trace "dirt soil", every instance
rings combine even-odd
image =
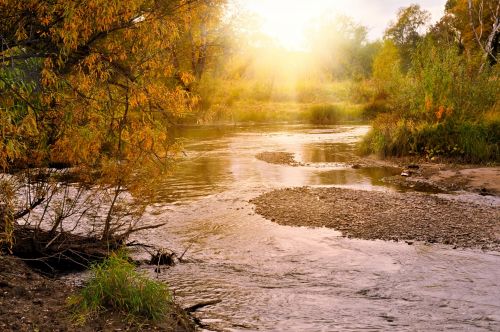
[[[187,329],[184,322],[179,322],[178,326],[171,327],[161,323],[156,324],[146,321],[141,323],[131,322],[122,314],[108,312],[89,322],[84,326],[75,326],[71,320],[69,308],[66,303],[68,297],[78,291],[77,287],[69,285],[60,280],[47,278],[35,272],[17,257],[0,255],[0,331],[4,332],[33,331],[49,332],[54,331],[80,331],[84,332],[99,331],[193,331],[192,323]]]
[[[500,167],[482,167],[458,166],[437,164],[424,166],[421,173],[411,177],[410,180],[422,180],[437,184],[451,190],[462,190],[474,192],[484,195],[491,195],[496,196],[500,195]]]
[[[485,195],[500,196],[500,166],[494,166],[487,167],[480,165],[457,164],[452,161],[430,162],[423,159],[411,158],[394,158],[382,160],[372,156],[363,160],[360,165],[377,166],[389,166],[401,168],[402,172],[407,173],[408,176],[399,176],[385,179],[385,181],[390,182],[409,187],[418,186],[427,186],[434,187],[446,192],[453,191],[468,191]]]
[[[328,227],[341,231],[344,236],[372,240],[376,239],[400,241],[405,239],[410,245],[415,241],[436,243],[465,248],[479,248],[496,251],[500,251],[500,209],[496,206],[490,206],[481,204],[461,202],[432,195],[416,193],[395,193],[353,190],[336,188],[313,188],[304,187],[298,188],[275,190],[264,194],[250,201],[256,205],[256,212],[270,220],[285,225],[297,226]]]
[[[263,152],[256,155],[256,158],[263,161],[273,164],[286,165],[295,167],[303,165],[294,159],[294,155],[293,153],[283,152]]]

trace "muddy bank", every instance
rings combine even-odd
[[[473,192],[483,195],[491,195],[496,196],[500,195],[500,167],[483,167],[471,165],[437,164],[424,164],[419,169],[414,171],[406,180],[412,182],[418,182],[431,183],[451,191],[461,190]]]
[[[168,322],[177,322],[177,326],[173,326],[160,322],[151,322],[147,321],[137,322],[130,321],[125,314],[109,312],[105,312],[98,317],[89,321],[83,326],[76,326],[72,320],[70,310],[67,304],[68,297],[79,291],[79,287],[67,283],[61,280],[43,276],[31,269],[27,264],[17,257],[0,255],[0,331],[45,331],[81,331],[85,332],[100,331],[194,331],[194,325],[190,322],[173,319]],[[186,316],[180,308],[175,308],[172,315],[176,317]]]
[[[294,155],[293,153],[283,152],[264,152],[257,154],[255,157],[260,160],[273,164],[286,165],[292,166],[295,167],[303,165],[294,159]]]
[[[483,165],[459,164],[452,161],[430,162],[422,159],[412,158],[390,158],[382,160],[370,155],[370,157],[360,160],[360,164],[356,167],[377,166],[387,166],[400,168],[402,173],[406,173],[407,176],[397,176],[384,179],[385,182],[396,184],[410,188],[417,186],[426,186],[434,188],[433,192],[466,191],[485,195],[500,196],[500,166],[494,166],[486,167]]]
[[[271,220],[284,225],[320,227],[328,227],[341,231],[344,236],[372,240],[376,239],[401,241],[405,240],[409,242],[420,241],[443,244],[465,248],[479,248],[500,251],[500,211],[497,207],[454,201],[435,196],[415,193],[408,194],[362,191],[334,188],[302,188],[276,190],[262,195],[250,201],[256,205],[256,212]]]
[[[68,331],[74,328],[71,323],[68,311],[66,307],[66,298],[75,291],[74,287],[44,277],[34,272],[23,262],[20,259],[9,256],[0,256],[0,331]]]

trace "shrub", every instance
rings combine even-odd
[[[129,262],[123,252],[113,254],[101,263],[91,266],[92,276],[80,293],[70,298],[69,303],[72,308],[76,321],[83,324],[88,317],[97,314],[106,308],[123,313],[133,318],[144,318],[155,320],[166,318],[173,308],[172,296],[164,283],[154,281],[136,271],[134,265]]]
[[[500,122],[487,122],[483,121],[475,122],[456,122],[428,123],[424,121],[417,123],[411,121],[397,120],[393,118],[391,123],[388,115],[376,117],[373,128],[360,144],[360,152],[364,154],[375,153],[381,156],[399,156],[417,154],[431,159],[437,156],[454,157],[466,162],[477,162],[500,161]]]
[[[339,118],[340,108],[335,105],[315,105],[317,106],[312,106],[309,110],[307,114],[308,121],[313,124],[333,124],[338,122]]]
[[[361,107],[356,105],[351,105],[323,104],[321,105],[316,105],[312,106],[300,115],[302,122],[307,122],[313,124],[318,124],[322,125],[331,124],[335,124],[342,121],[357,121],[362,119],[361,115],[362,111]]]
[[[384,113],[386,113],[390,111],[390,109],[386,101],[382,100],[374,100],[364,105],[362,111],[362,117],[365,119],[372,119],[376,118],[379,114]]]

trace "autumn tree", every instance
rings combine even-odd
[[[448,0],[446,4],[446,17],[448,17],[449,24],[459,37],[462,44],[469,54],[479,53],[482,54],[490,65],[496,64],[500,45],[500,0]]]
[[[173,64],[178,72],[190,72],[198,81],[202,76],[214,63],[218,58],[222,57],[229,47],[229,40],[232,35],[232,27],[230,21],[223,22],[223,18],[226,10],[225,1],[217,0],[206,0],[189,3],[183,10],[184,15],[178,16],[179,36],[172,47]]]
[[[169,134],[171,125],[175,119],[187,115],[197,102],[197,98],[185,88],[195,77],[194,73],[176,68],[174,49],[183,28],[178,24],[187,20],[186,15],[194,15],[189,6],[204,0],[82,0],[78,1],[0,0],[0,92],[0,126],[0,165],[4,171],[12,175],[2,177],[2,204],[4,224],[17,218],[29,218],[33,209],[44,204],[61,216],[67,214],[58,199],[65,193],[50,193],[61,186],[46,185],[22,198],[15,194],[16,189],[28,193],[33,187],[33,174],[43,169],[45,183],[53,183],[53,173],[60,176],[59,168],[77,175],[78,182],[99,191],[97,206],[92,217],[103,240],[128,236],[131,232],[143,228],[137,222],[154,193],[154,185],[159,183],[158,178],[168,171],[178,147]],[[50,228],[63,230],[60,218],[52,218]],[[16,186],[8,184],[12,177],[17,177]],[[77,194],[80,190],[72,188],[66,192]],[[88,209],[81,207],[81,211],[91,215]],[[207,7],[195,7],[202,12]],[[46,170],[57,170],[48,175]]]

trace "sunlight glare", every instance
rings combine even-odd
[[[261,22],[260,31],[274,39],[279,45],[291,50],[303,50],[308,47],[305,38],[305,34],[314,19],[327,15],[329,16],[342,15],[346,13],[349,6],[349,1],[313,0],[306,1],[300,0],[255,0],[251,1],[242,1],[242,5],[252,13],[256,14]]]

